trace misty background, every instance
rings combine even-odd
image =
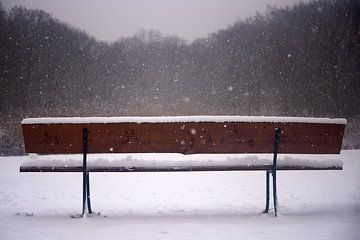
[[[265,12],[256,14],[244,20],[239,20],[228,26],[203,37],[188,41],[179,36],[164,34],[155,30],[142,30],[131,36],[119,38],[111,42],[100,41],[85,32],[59,20],[43,10],[34,10],[16,6],[7,10],[0,1],[0,81],[1,88],[0,103],[0,154],[24,154],[20,121],[27,117],[117,116],[190,115],[256,115],[322,117],[343,117],[348,119],[344,148],[360,148],[360,2],[356,0],[319,0],[294,5],[290,7],[268,7]]]
[[[265,12],[268,5],[281,7],[290,6],[300,1],[300,0],[104,0],[100,1],[96,0],[64,0],[58,1],[50,0],[2,0],[4,4],[5,9],[10,9],[17,5],[21,5],[29,9],[41,9],[58,19],[84,31],[97,39],[109,42],[113,42],[117,40],[121,37],[127,37],[132,36],[141,29],[155,29],[166,35],[176,35],[189,41],[199,38],[205,37],[209,34],[224,28],[234,23],[239,20],[254,16],[258,12]],[[310,0],[301,0],[307,2]]]

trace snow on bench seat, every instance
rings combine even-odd
[[[101,172],[105,171],[112,172],[122,172],[181,171],[208,171],[215,170],[219,171],[244,170],[266,170],[271,169],[273,158],[273,154],[203,154],[189,155],[185,156],[181,154],[92,154],[88,161],[88,170],[91,172]],[[56,172],[82,172],[82,156],[78,154],[64,155],[41,155],[31,154],[25,162],[21,165],[20,171],[24,172],[29,171]],[[322,169],[337,170],[342,169],[343,164],[338,155],[312,155],[290,154],[278,155],[278,161],[277,170],[318,170]]]
[[[280,123],[306,123],[329,124],[346,124],[346,119],[338,118],[320,118],[298,117],[285,117],[263,116],[212,116],[201,115],[197,116],[164,116],[142,117],[72,117],[59,117],[31,118],[27,118],[22,120],[21,124],[25,125],[34,124],[79,124],[102,123],[175,123],[198,122],[215,122],[219,123],[228,122],[247,122]]]

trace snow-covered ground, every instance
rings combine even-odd
[[[72,219],[69,215],[81,212],[82,186],[82,173],[19,173],[19,166],[30,157],[0,157],[0,239],[207,239],[360,239],[360,150],[352,151],[342,151],[341,159],[344,163],[344,171],[286,171],[278,173],[278,191],[280,207],[280,216],[274,219],[273,214],[260,214],[264,204],[264,194],[265,172],[206,172],[150,173],[91,173],[92,210],[101,211],[101,216],[97,216],[80,219]]]

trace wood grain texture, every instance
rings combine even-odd
[[[340,154],[345,125],[337,124],[297,123],[270,123],[228,122],[224,123],[204,122],[189,122],[187,123],[109,123],[103,124],[99,123],[85,124],[30,124],[22,125],[26,152],[42,154],[59,154],[82,153],[82,130],[86,127],[89,131],[89,140],[88,153],[181,153],[185,154],[208,153],[273,153],[275,128],[282,128],[280,153],[311,154]]]

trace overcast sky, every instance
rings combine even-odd
[[[264,12],[268,5],[281,7],[286,6],[291,6],[300,0],[2,0],[4,6],[8,9],[16,5],[22,5],[31,9],[35,8],[44,10],[60,20],[85,31],[98,39],[111,42],[116,40],[121,37],[125,37],[130,36],[142,29],[147,30],[153,29],[161,32],[166,35],[176,35],[190,41],[200,37],[205,37],[209,34],[218,30],[224,28],[238,20],[243,20],[256,14],[256,12]]]

